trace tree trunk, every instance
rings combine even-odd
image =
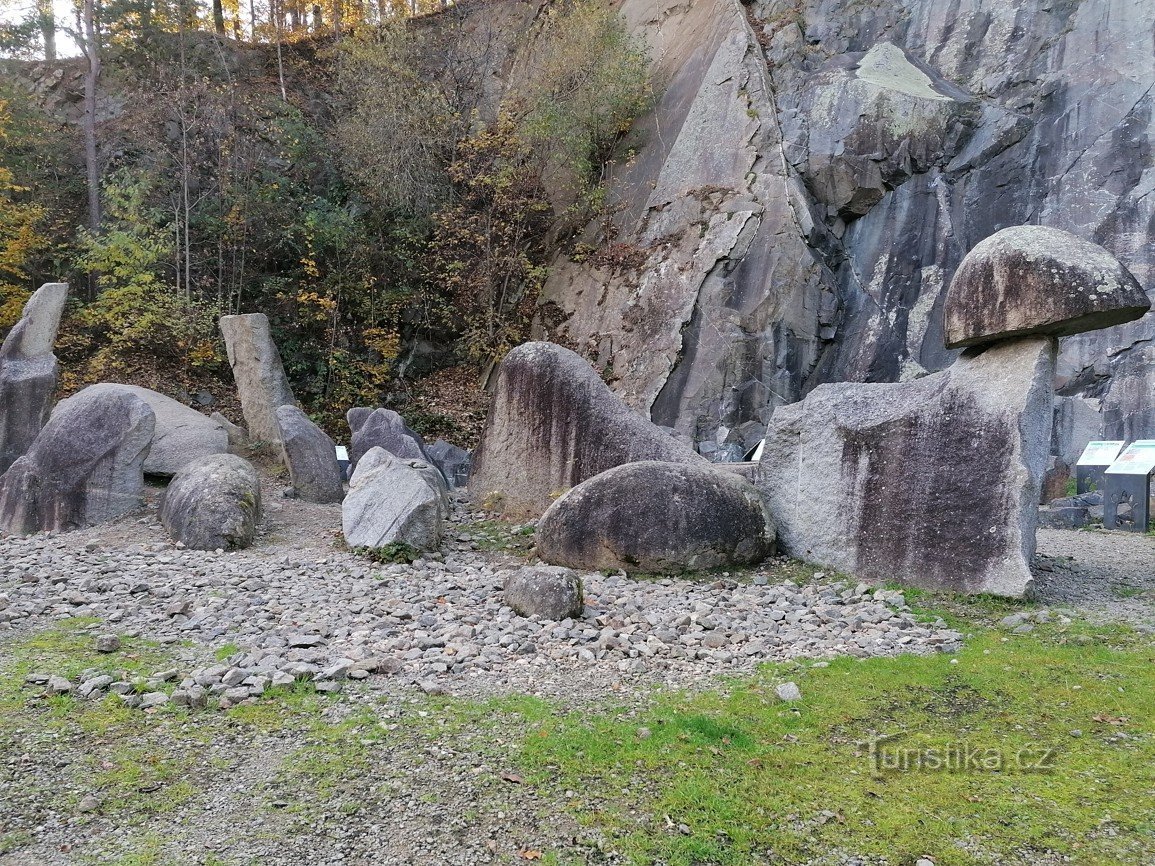
[[[96,124],[96,97],[100,66],[99,45],[97,39],[95,0],[83,0],[82,14],[83,18],[83,47],[88,63],[85,80],[83,132],[84,136],[87,183],[89,229],[94,235],[99,233],[101,225],[100,172],[97,159]],[[93,297],[98,291],[98,274],[89,274],[89,291]]]
[[[42,35],[45,62],[54,63],[56,59],[56,34],[55,19],[51,0],[37,0],[37,15],[39,27]]]
[[[223,0],[212,0],[212,9],[214,28],[216,35],[225,36],[225,23],[223,5]]]

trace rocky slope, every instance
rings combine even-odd
[[[612,373],[616,389],[635,407],[699,440],[754,445],[775,405],[797,400],[823,381],[898,381],[950,366],[956,354],[943,348],[943,291],[966,251],[1001,227],[1028,222],[1060,227],[1106,247],[1125,263],[1149,292],[1155,292],[1155,47],[1155,7],[1143,0],[1012,0],[999,4],[926,0],[763,0],[748,6],[728,1],[623,0],[622,13],[650,47],[661,85],[660,99],[640,131],[646,142],[613,179],[618,255],[580,264],[561,259],[546,289],[544,322]],[[1064,340],[1056,380],[1057,452],[1069,454],[1082,436],[1155,437],[1155,314],[1145,320]]]

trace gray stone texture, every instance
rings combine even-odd
[[[359,409],[352,409],[347,415],[352,433],[351,445],[349,451],[351,463],[354,467],[364,454],[373,447],[380,447],[401,458],[431,462],[426,454],[422,438],[406,424],[403,418],[395,411],[384,408],[377,408],[366,414]]]
[[[557,496],[577,484],[615,466],[645,460],[706,465],[706,460],[631,409],[603,382],[587,361],[568,349],[548,342],[531,342],[515,348],[501,363],[482,441],[478,449],[470,489],[475,499],[498,499],[506,514],[541,514]]]
[[[241,457],[229,454],[217,454],[198,458],[185,464],[171,481],[163,496],[160,508],[160,520],[171,537],[191,549],[206,550],[231,550],[248,548],[252,544],[261,511],[260,480],[252,465]]]
[[[449,489],[446,479],[436,467],[424,461],[399,458],[379,446],[375,446],[363,455],[350,477],[350,487],[356,487],[369,472],[381,467],[397,464],[406,466],[420,474],[437,494],[439,510],[443,519],[448,519],[451,512],[449,496]]]
[[[629,573],[670,573],[757,564],[774,552],[775,531],[759,490],[737,474],[706,466],[645,461],[614,467],[579,484],[555,502],[540,519],[536,534],[537,553],[545,562],[585,570],[623,570]]]
[[[520,615],[558,621],[581,616],[584,608],[582,582],[576,573],[567,568],[552,566],[527,566],[507,575],[504,586],[504,599],[506,604]]]
[[[271,335],[268,317],[262,313],[221,316],[220,325],[250,438],[256,442],[280,443],[276,411],[279,406],[295,405],[295,400],[284,371],[279,353]]]
[[[873,581],[896,580],[911,586],[1018,597],[1030,590],[1038,505],[1050,438],[1055,347],[1053,338],[1028,338],[966,353],[948,370],[905,383],[823,385],[801,402],[780,409],[771,424],[757,482],[767,497],[783,549],[793,556]]]
[[[227,436],[229,448],[235,451],[249,447],[250,441],[247,430],[242,426],[235,424],[220,412],[213,412],[209,417],[224,429]]]
[[[351,547],[379,548],[392,543],[403,543],[419,550],[432,551],[440,545],[443,521],[442,494],[431,485],[426,475],[403,460],[379,448],[375,448],[365,455],[365,465],[357,468],[353,475],[349,492],[342,503],[342,527],[346,542]]]
[[[90,387],[59,403],[31,448],[0,477],[0,531],[17,534],[78,529],[111,520],[139,507],[143,499],[143,468],[155,426],[153,410],[140,398],[125,392],[109,393]]]
[[[451,487],[460,488],[468,486],[472,467],[472,453],[439,438],[430,445],[426,445],[425,452],[440,470]]]
[[[321,503],[339,503],[344,495],[341,470],[336,457],[335,446],[331,438],[315,424],[297,406],[283,405],[276,408],[276,417],[279,428],[277,439],[281,442],[283,460],[288,468],[292,486],[298,497],[310,502]]]
[[[30,448],[49,416],[57,383],[57,361],[52,351],[67,296],[68,285],[64,283],[48,283],[41,286],[26,302],[20,319],[11,329],[0,347],[0,474],[5,471]]]
[[[1068,232],[1044,226],[1028,225],[1005,228],[977,244],[965,257],[954,274],[945,301],[945,342],[948,349],[987,344],[998,340],[1036,334],[1066,336],[1129,322],[1141,318],[1152,305],[1132,274],[1109,252]]]

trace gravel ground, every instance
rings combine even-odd
[[[1038,555],[1036,566],[1037,599],[1044,604],[1074,607],[1092,619],[1125,621],[1143,628],[1155,629],[1155,536],[1093,529],[1077,530],[1039,529],[1037,535]]]

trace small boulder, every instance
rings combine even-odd
[[[362,457],[352,475],[350,481],[350,488],[357,486],[364,477],[374,469],[395,464],[402,464],[418,472],[439,496],[439,509],[443,519],[448,519],[451,513],[448,486],[444,477],[437,468],[423,461],[417,460],[407,460],[397,457],[379,446],[374,446]]]
[[[160,519],[171,537],[188,548],[197,550],[242,549],[251,546],[260,516],[261,498],[259,478],[249,462],[235,455],[221,454],[205,457],[185,465],[174,478],[165,492],[160,509]]]
[[[275,410],[284,461],[289,470],[293,490],[299,498],[316,503],[339,503],[344,497],[341,469],[338,462],[333,441],[296,406],[282,405]]]
[[[405,544],[419,550],[434,550],[440,545],[442,529],[442,497],[422,473],[381,449],[373,449],[368,468],[359,466],[352,479],[350,490],[342,505],[342,527],[346,542],[352,548],[364,547],[375,549],[394,543]]]
[[[582,582],[576,573],[568,568],[553,566],[529,566],[507,575],[504,586],[504,599],[506,604],[521,616],[529,617],[534,616],[557,621],[581,616],[584,606]]]
[[[546,562],[587,570],[620,569],[629,572],[667,573],[756,564],[775,552],[775,531],[762,498],[757,489],[739,475],[703,465],[643,461],[612,468],[576,486],[555,502],[544,514],[537,527],[537,554]]]
[[[280,431],[275,412],[279,406],[295,405],[295,400],[287,379],[277,347],[272,338],[268,317],[262,313],[224,316],[219,322],[250,437],[259,442],[280,443]]]
[[[1044,226],[1024,225],[1004,229],[978,243],[961,262],[952,279],[945,301],[945,344],[950,349],[980,345],[1014,337],[1039,334],[1062,336],[1103,328],[1139,319],[1152,307],[1137,279],[1108,251],[1068,232]]]
[[[419,434],[409,428],[398,413],[390,409],[380,408],[374,410],[362,419],[353,432],[350,448],[350,461],[354,467],[364,454],[374,447],[380,447],[400,458],[430,462],[424,450],[424,444]],[[355,410],[351,410],[347,416],[352,415]]]
[[[225,430],[228,440],[229,448],[235,451],[245,448],[250,444],[250,441],[247,430],[243,427],[232,422],[220,412],[213,412],[209,417],[216,422]]]
[[[446,479],[451,487],[460,488],[468,485],[472,466],[472,456],[469,452],[442,439],[437,439],[432,445],[426,446],[425,451]]]

